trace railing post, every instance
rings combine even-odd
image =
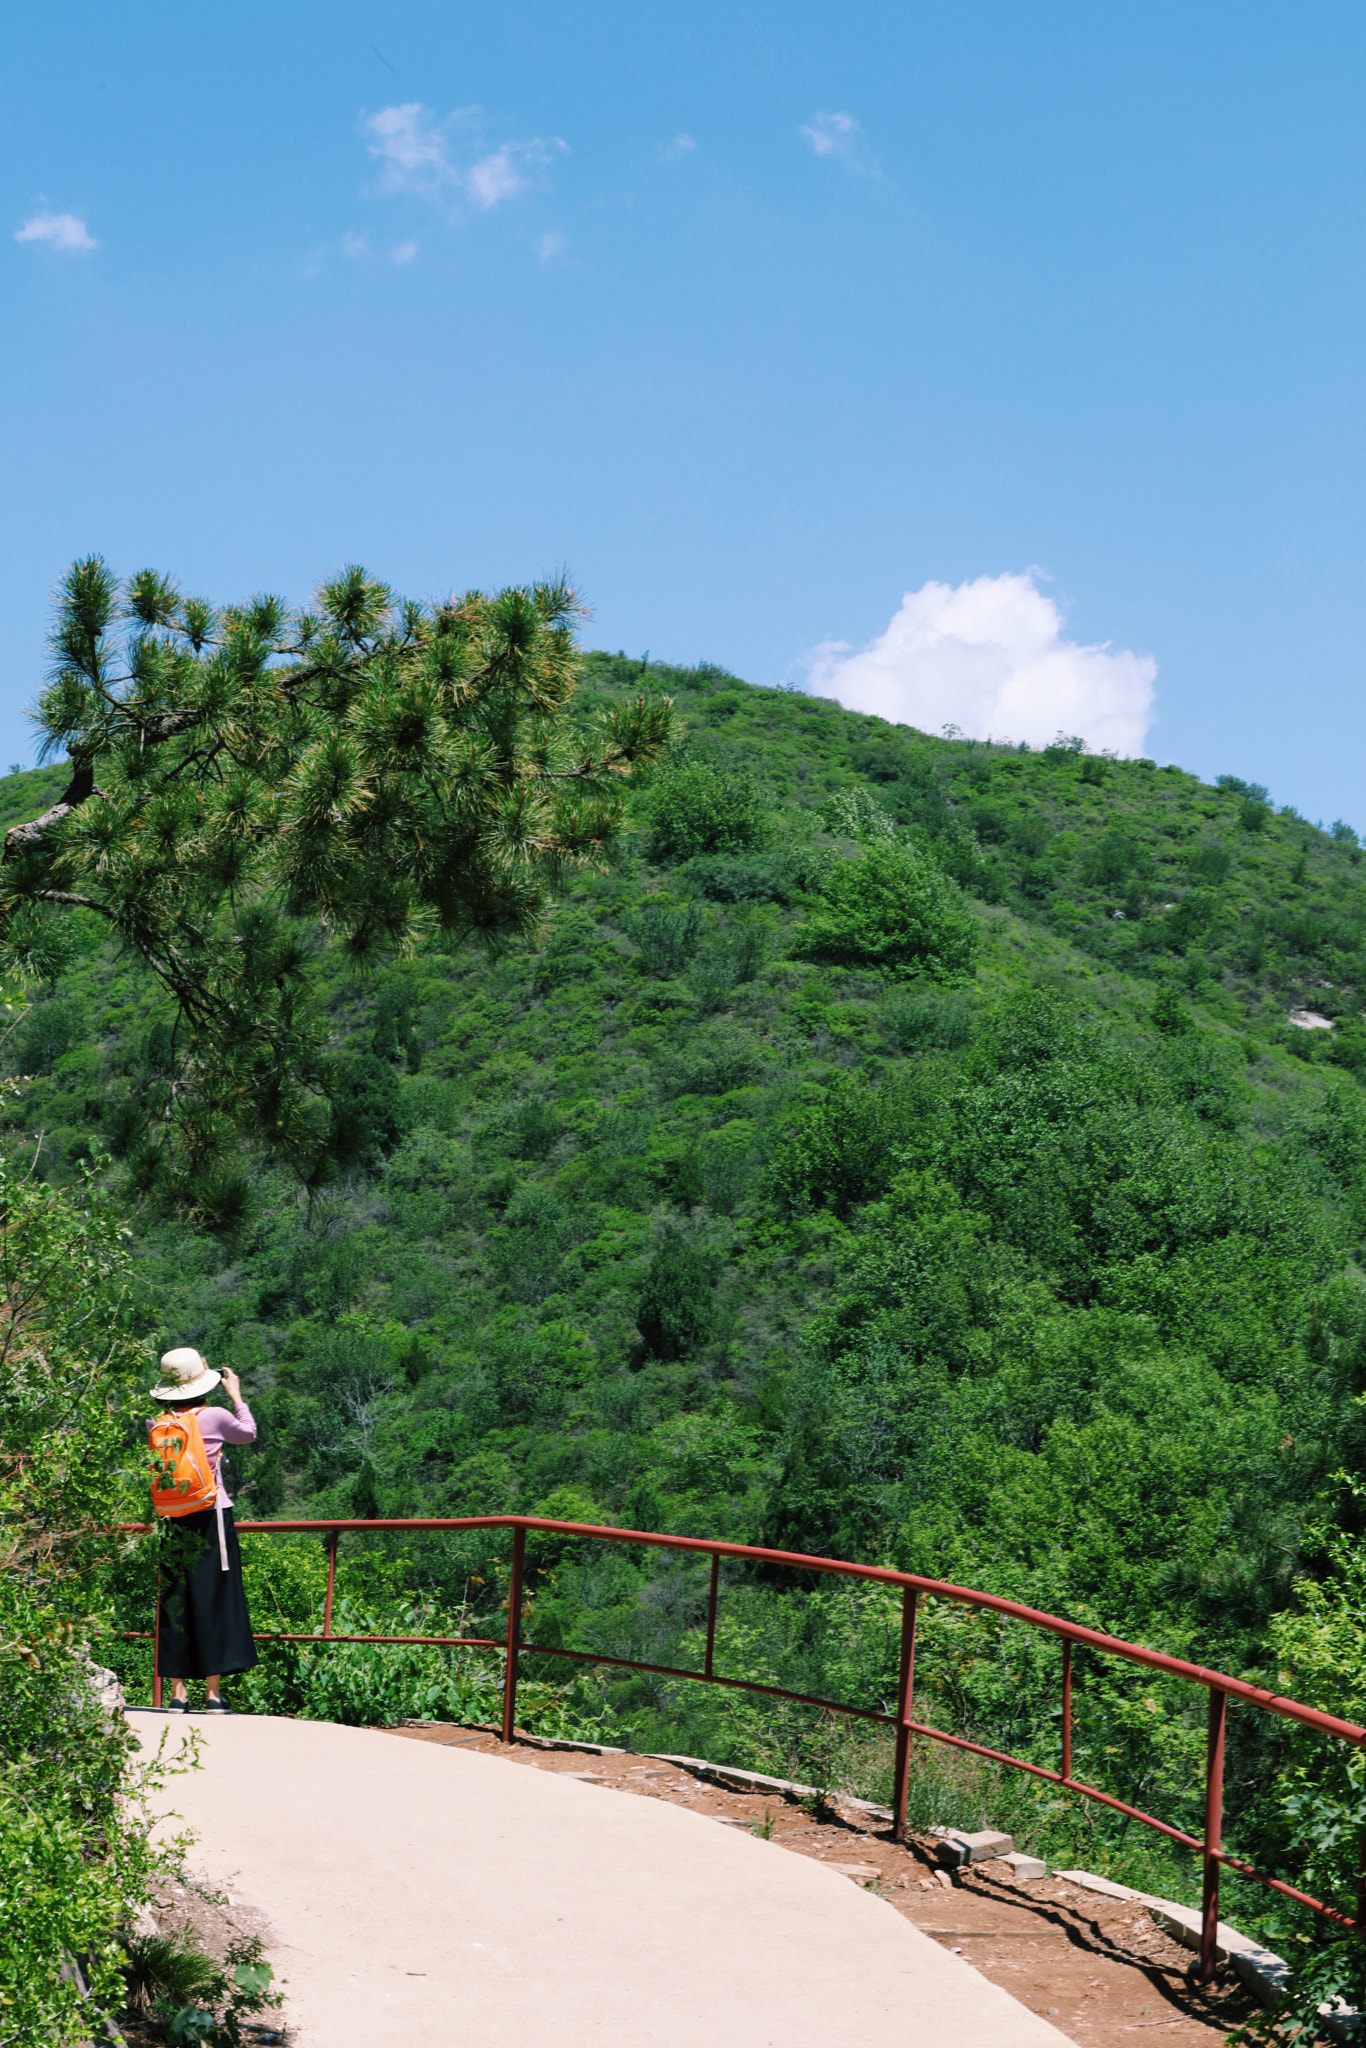
[[[337,1554],[340,1531],[334,1530],[330,1533],[328,1549],[328,1567],[323,1634],[325,1638],[331,1636]]]
[[[720,1552],[713,1554],[711,1568],[704,1666],[704,1676],[709,1679],[713,1676],[713,1659],[719,1583]]]
[[[893,1811],[894,1840],[905,1841],[909,1775],[910,1743],[914,1685],[914,1668],[918,1589],[905,1586],[903,1596]]]
[[[526,1527],[520,1525],[515,1530],[508,1610],[502,1739],[507,1744],[514,1740],[518,1661]]]
[[[1212,1685],[1209,1689],[1207,1770],[1205,1812],[1202,1923],[1198,1978],[1201,1983],[1209,1984],[1215,1976],[1218,1920],[1220,1867],[1218,1853],[1222,1846],[1223,1785],[1227,1695],[1218,1687]]]
[[[1072,1644],[1070,1639],[1064,1637],[1063,1646],[1062,1712],[1062,1780],[1065,1785],[1071,1778],[1072,1693]]]

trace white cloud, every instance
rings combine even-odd
[[[419,101],[385,108],[364,122],[368,151],[381,162],[381,190],[391,193],[412,193],[428,197],[448,193],[462,198],[481,211],[489,211],[527,189],[529,169],[546,164],[553,155],[567,151],[568,144],[558,138],[507,142],[470,160],[471,148],[460,149],[460,136],[478,117],[478,108],[461,109],[441,120]]]
[[[524,189],[526,181],[515,163],[513,145],[505,145],[475,163],[468,171],[466,181],[468,192],[474,203],[482,209],[490,209]]]
[[[381,161],[384,190],[432,192],[453,180],[456,174],[449,158],[445,127],[450,124],[435,125],[430,111],[418,101],[385,108],[364,123],[369,135],[368,151]]]
[[[850,161],[858,155],[863,141],[863,132],[858,121],[847,112],[819,113],[800,130],[817,156],[830,156]]]
[[[53,250],[63,253],[89,253],[99,245],[89,233],[85,220],[70,213],[38,213],[29,218],[14,234],[15,241],[21,243],[47,243]]]
[[[1140,754],[1151,717],[1156,661],[1103,645],[1081,645],[1064,637],[1062,612],[1028,573],[982,577],[955,587],[931,581],[907,595],[885,632],[861,651],[851,651],[846,643],[826,642],[811,657],[807,687],[848,707],[935,733],[952,724],[967,736],[1047,745],[1060,733],[1081,736],[1091,748],[1127,755]]]

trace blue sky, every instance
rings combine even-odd
[[[302,600],[319,575],[358,559],[411,595],[523,579],[568,563],[595,609],[588,644],[723,663],[756,682],[816,681],[894,715],[967,701],[1020,737],[1074,691],[1100,742],[1141,729],[1144,691],[1155,691],[1145,752],[1269,783],[1275,800],[1366,827],[1358,770],[1363,738],[1366,15],[1349,5],[949,4],[611,4],[472,6],[303,0],[211,10],[125,2],[16,11],[0,80],[1,469],[0,761],[25,758],[50,588],[72,556],[98,549],[123,571],[152,563],[219,600],[266,588]],[[1007,616],[1001,689],[978,673],[991,615]],[[1110,728],[1085,692],[1129,692]]]

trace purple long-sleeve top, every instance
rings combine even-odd
[[[225,1444],[248,1444],[256,1441],[257,1425],[245,1400],[237,1400],[232,1411],[216,1406],[203,1407],[197,1411],[199,1427],[218,1487],[216,1504],[230,1507],[232,1503],[226,1492],[221,1475],[222,1451]]]

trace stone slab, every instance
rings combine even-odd
[[[935,1831],[940,1837],[937,1853],[938,1861],[947,1868],[955,1868],[1005,1857],[1013,1851],[1013,1839],[1008,1835],[989,1830],[974,1832],[951,1830]]]

